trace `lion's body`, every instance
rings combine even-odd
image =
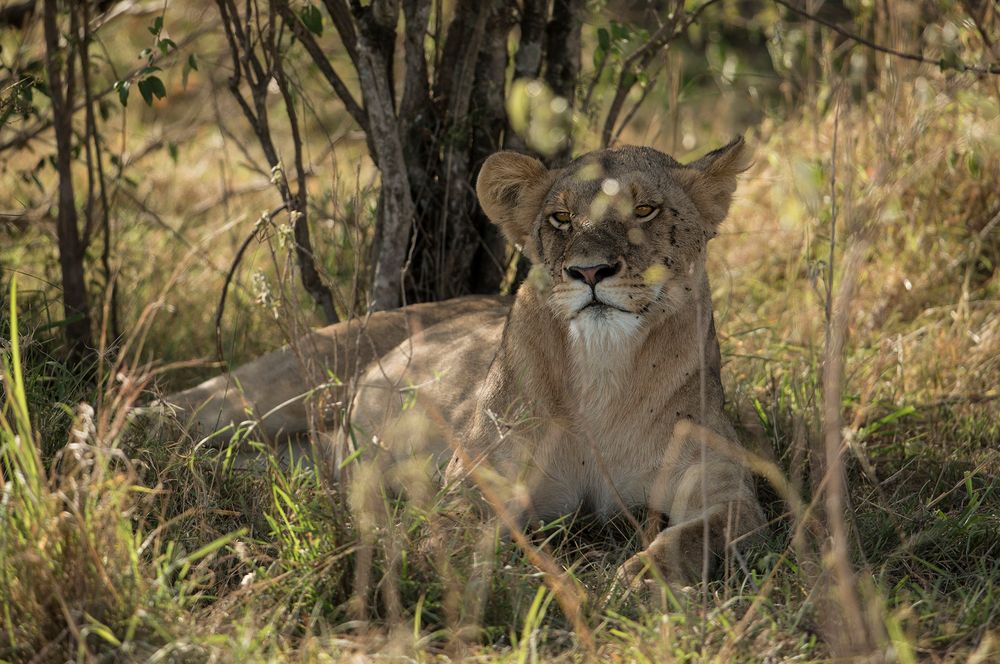
[[[230,374],[223,374],[165,399],[169,404],[180,409],[188,427],[194,434],[208,436],[227,426],[258,419],[258,430],[267,438],[291,436],[308,431],[324,414],[313,407],[320,401],[338,403],[354,392],[355,380],[388,356],[402,354],[412,339],[418,339],[424,331],[439,325],[435,338],[443,336],[460,337],[481,320],[503,320],[510,306],[510,298],[482,296],[471,296],[442,302],[413,305],[400,310],[377,312],[366,319],[347,321],[316,330],[293,344],[274,351],[240,367]],[[385,392],[386,403],[393,396]]]
[[[352,382],[333,395],[335,402],[353,387],[352,426],[387,450],[391,459],[430,457],[449,483],[469,483],[500,500],[520,524],[585,510],[604,517],[641,506],[667,516],[669,524],[643,553],[622,568],[630,576],[651,559],[671,581],[684,582],[700,577],[706,550],[721,556],[731,541],[755,531],[762,520],[747,470],[711,440],[735,441],[735,433],[724,415],[719,352],[704,261],[706,244],[725,214],[738,172],[746,161],[738,142],[686,167],[650,149],[631,148],[588,155],[562,171],[549,171],[530,158],[503,152],[487,161],[479,181],[479,197],[487,213],[536,265],[512,304],[503,298],[466,298],[373,315],[363,323],[333,325],[304,340],[298,353],[282,350],[234,372],[244,391],[223,395],[224,376],[169,399],[187,410],[208,401],[197,421],[207,431],[242,419],[246,401],[261,415],[322,381],[304,367],[323,367]],[[292,433],[308,428],[307,410],[300,401],[267,416],[261,424],[266,434]]]

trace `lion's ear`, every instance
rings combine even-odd
[[[678,181],[692,200],[705,220],[714,228],[722,222],[728,212],[737,184],[737,176],[748,169],[751,164],[751,155],[742,136],[738,136],[724,147],[712,151],[684,167],[673,169],[672,174]]]
[[[523,247],[531,232],[532,225],[552,182],[552,173],[538,160],[529,156],[509,151],[492,154],[482,166],[476,184],[477,196],[484,211],[491,221],[499,226],[509,242]]]

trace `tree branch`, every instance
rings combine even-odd
[[[329,60],[325,55],[313,36],[289,7],[287,0],[275,1],[277,9],[295,36],[303,45],[317,67],[344,105],[346,110],[366,134],[368,130],[368,124],[365,112],[354,98],[343,81],[333,68]]]
[[[617,121],[628,95],[636,81],[634,72],[645,70],[656,56],[700,17],[705,10],[720,0],[707,0],[691,13],[684,15],[684,0],[675,0],[674,9],[668,14],[668,22],[662,25],[645,44],[625,59],[618,80],[615,93],[602,130],[602,144],[605,148],[610,145]]]
[[[282,95],[287,114],[292,137],[296,178],[296,192],[292,200],[294,206],[290,213],[295,241],[296,256],[300,271],[300,278],[303,286],[322,310],[327,325],[339,322],[330,288],[324,283],[316,267],[311,241],[308,223],[308,209],[306,177],[302,154],[302,142],[297,114],[285,74],[277,44],[273,43],[272,59],[274,70],[274,78]],[[284,172],[281,177],[288,177]]]
[[[234,257],[226,274],[214,318],[214,326],[215,330],[217,358],[221,366],[226,367],[223,349],[222,336],[222,321],[229,288],[244,254],[252,240],[257,237],[263,226],[263,218],[255,224],[251,233],[243,240]],[[267,214],[267,220],[282,211],[287,209],[287,205],[283,203]]]
[[[357,66],[358,57],[357,42],[357,35],[350,9],[346,5],[343,0],[323,0],[325,6],[329,14],[345,48],[352,62]]]
[[[232,93],[257,137],[272,173],[272,178],[292,219],[295,241],[297,262],[303,287],[322,310],[327,324],[338,321],[331,291],[322,281],[315,265],[307,223],[305,171],[302,161],[302,146],[297,117],[281,64],[274,23],[276,18],[273,12],[268,22],[266,34],[260,33],[266,65],[262,65],[254,44],[250,38],[250,14],[246,15],[247,24],[245,28],[241,27],[238,13],[232,0],[216,0],[234,64],[234,72],[229,84]],[[267,112],[267,89],[273,76],[283,97],[294,144],[297,189],[295,193],[291,191],[286,174],[272,139]],[[247,79],[254,105],[253,109],[239,89],[243,75]],[[261,33],[261,19],[258,14],[256,26]]]
[[[950,63],[942,59],[934,60],[919,54],[906,52],[878,44],[866,38],[851,32],[827,20],[799,8],[786,0],[772,0],[777,4],[806,19],[827,27],[844,37],[873,50],[916,62],[938,66],[942,70],[966,71],[981,74],[987,74],[1000,75],[1000,64],[984,65],[969,65],[961,62],[957,63]]]

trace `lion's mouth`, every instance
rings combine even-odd
[[[585,311],[592,309],[598,312],[604,312],[612,310],[628,313],[633,313],[625,309],[616,305],[595,298],[578,310],[577,315]]]

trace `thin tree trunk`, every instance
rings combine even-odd
[[[80,5],[83,33],[79,51],[81,71],[85,100],[85,116],[86,128],[85,137],[88,142],[88,172],[92,181],[95,172],[99,195],[101,212],[102,244],[101,263],[105,281],[105,291],[108,298],[108,320],[105,321],[112,339],[119,339],[121,332],[118,313],[118,297],[117,286],[111,266],[111,247],[112,239],[110,217],[110,205],[107,194],[107,186],[103,166],[103,156],[101,146],[101,137],[98,131],[94,110],[95,104],[90,78],[90,68],[89,48],[92,40],[90,29],[90,4],[85,2]],[[88,230],[93,224],[93,194],[88,191],[87,226]],[[89,246],[89,233],[84,233],[83,247]],[[89,145],[90,141],[93,145],[92,157]]]
[[[444,179],[444,204],[439,211],[441,218],[436,227],[441,235],[435,245],[438,250],[435,263],[443,275],[448,275],[448,279],[439,279],[434,294],[437,300],[464,294],[468,278],[468,263],[475,249],[476,240],[470,220],[475,207],[469,195],[471,144],[475,123],[470,116],[476,80],[476,72],[486,32],[487,21],[492,15],[496,1],[477,5],[472,31],[461,36],[462,47],[459,59],[455,62],[446,111],[444,131],[445,147],[441,175]]]
[[[505,133],[507,122],[505,104],[505,74],[509,58],[507,47],[508,36],[516,21],[516,16],[509,4],[504,2],[494,2],[492,11],[487,20],[487,28],[480,51],[472,97],[472,115],[476,120],[473,130],[470,154],[472,171],[470,181],[474,181],[483,162],[493,153],[504,147],[509,137]],[[498,292],[505,274],[506,264],[506,242],[496,226],[489,221],[478,205],[473,191],[469,187],[468,192],[471,227],[475,244],[468,253],[471,258],[466,268],[468,292],[486,294]]]
[[[66,338],[71,358],[78,360],[93,346],[83,262],[85,250],[80,238],[71,168],[72,153],[73,59],[60,51],[56,0],[45,0],[43,14],[44,32],[46,48],[45,60],[53,112],[53,118],[57,151],[56,162],[59,179],[57,230],[60,264],[62,275],[63,298],[66,320]],[[67,64],[67,79],[65,89],[62,77],[62,61],[64,57]]]
[[[520,36],[514,62],[514,70],[513,81],[539,78],[545,53],[545,40],[549,0],[524,0],[521,13]],[[528,154],[529,150],[522,136],[508,129],[504,145],[509,149]]]
[[[410,233],[413,222],[414,208],[401,137],[395,111],[391,85],[387,75],[389,67],[381,43],[382,31],[376,23],[378,15],[373,11],[362,20],[357,41],[358,61],[356,62],[378,166],[381,174],[380,235],[372,293],[372,310],[382,310],[398,307],[402,301],[404,272],[407,262]]]
[[[555,0],[546,36],[546,61],[545,80],[554,93],[566,99],[571,109],[575,106],[575,91],[581,65],[581,35],[584,0]],[[559,150],[551,156],[551,163],[560,165],[568,161],[572,155],[572,141],[567,139]]]

